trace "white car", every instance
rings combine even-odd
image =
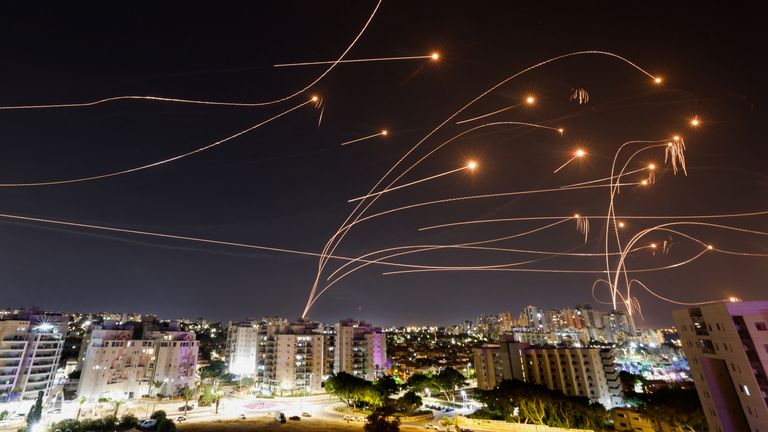
[[[140,428],[146,429],[150,429],[156,427],[157,425],[157,420],[155,419],[144,419],[140,421],[139,421],[137,425]]]

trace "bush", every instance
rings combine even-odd
[[[158,410],[158,411],[153,412],[150,418],[158,421],[158,425],[160,423],[167,418],[166,412],[162,410]]]
[[[54,425],[53,430],[58,430],[75,432],[79,432],[83,431],[81,422],[74,419],[66,419],[59,422]]]
[[[9,414],[10,413],[6,410],[2,410],[4,411],[0,412],[0,421],[1,421],[7,418]]]
[[[101,397],[99,399],[99,403],[102,403],[109,402],[109,398]]]
[[[136,427],[138,422],[138,418],[133,414],[127,413],[122,416],[118,425],[120,429],[128,429]]]
[[[479,409],[466,417],[476,419],[497,420],[504,420],[503,416],[490,411],[487,409]]]
[[[111,430],[115,429],[116,425],[117,425],[118,421],[117,417],[113,415],[108,415],[110,416],[103,417],[101,420],[102,429],[107,429]]]
[[[173,421],[169,419],[163,418],[162,420],[158,420],[157,428],[157,432],[174,432],[177,430]]]

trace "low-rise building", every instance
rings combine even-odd
[[[622,405],[622,391],[615,366],[613,353],[611,349],[589,348],[570,348],[538,347],[516,342],[505,342],[498,344],[487,344],[474,349],[474,363],[479,389],[492,389],[505,379],[515,379],[530,383],[542,385],[552,390],[557,390],[569,396],[580,396],[589,398],[592,402],[599,402],[608,409]]]
[[[169,329],[145,331],[137,338],[131,325],[110,325],[105,327],[94,325],[85,341],[79,363],[82,365],[77,395],[94,401],[102,398],[129,399],[156,392],[160,394],[176,395],[183,388],[192,388],[194,384],[197,363],[198,347],[194,332],[188,332]],[[154,383],[162,383],[158,390]]]

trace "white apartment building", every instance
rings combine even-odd
[[[258,321],[233,321],[229,322],[227,333],[227,359],[229,372],[244,377],[254,377],[256,373],[257,352],[259,335],[259,330]]]
[[[768,301],[740,301],[705,305],[673,312],[673,317],[709,427],[711,432],[754,431],[768,431]]]
[[[114,399],[130,399],[146,394],[154,394],[154,381],[163,383],[157,392],[161,394],[177,394],[182,388],[194,386],[198,352],[198,347],[194,332],[187,332],[171,330],[145,331],[141,338],[135,338],[132,326],[114,326],[110,328],[101,328],[97,326],[93,328],[84,342],[83,352],[79,361],[81,373],[77,396],[93,400],[97,400],[102,397]]]
[[[0,402],[7,402],[15,399],[28,400],[35,399],[41,390],[47,398],[54,382],[55,374],[61,358],[67,325],[67,316],[58,314],[47,314],[34,311],[15,311],[0,318]]]
[[[294,334],[279,334],[277,337],[275,363],[275,380],[280,393],[303,394],[301,393],[321,392],[324,378],[325,352],[324,346],[325,335],[293,328]]]
[[[495,387],[504,379],[514,379],[544,386],[552,390],[557,390],[569,396],[580,396],[589,398],[593,402],[598,402],[608,409],[622,405],[622,392],[612,350],[596,348],[571,348],[537,347],[515,342],[506,342],[498,344],[488,344],[473,349],[474,363],[477,376],[478,388],[487,390]]]
[[[359,321],[348,319],[335,324],[334,367],[334,372],[345,372],[369,380],[374,380],[383,374],[386,369],[386,338],[381,329],[363,321]]]

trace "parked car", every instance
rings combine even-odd
[[[246,418],[246,415],[244,414],[240,414],[238,417],[238,419],[243,420],[247,419]]]
[[[155,419],[143,419],[138,422],[137,425],[140,429],[151,429],[156,427],[157,425],[157,420]]]
[[[302,420],[300,416],[291,416],[290,415],[289,420],[298,421]]]
[[[194,404],[191,404],[186,406],[186,411],[190,411],[194,409],[195,408]],[[179,413],[180,412],[184,412],[185,410],[185,406],[182,406],[178,408]]]
[[[438,430],[438,426],[434,425],[431,423],[427,423],[425,426],[426,429],[431,429]]]
[[[302,412],[301,415],[303,417],[312,417],[312,415],[310,413],[306,412]]]
[[[281,423],[285,423],[286,421],[286,419],[285,414],[279,411],[275,411],[273,415],[275,420],[275,421],[279,421]]]
[[[179,416],[176,418],[176,422],[182,422],[187,420],[187,417],[185,416]]]

